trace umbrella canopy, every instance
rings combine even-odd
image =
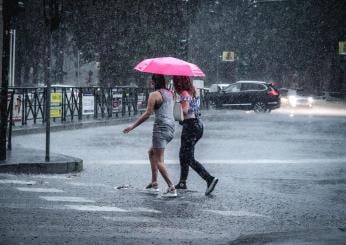
[[[169,75],[192,76],[200,77],[204,77],[205,75],[201,69],[197,65],[187,62],[183,60],[172,57],[161,57],[157,58],[146,59],[142,61],[133,68],[141,72],[156,74]]]

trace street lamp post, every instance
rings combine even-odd
[[[59,27],[60,19],[61,17],[63,0],[43,0],[44,7],[44,14],[45,20],[49,30],[48,56],[48,77],[46,83],[46,106],[45,110],[46,126],[46,145],[45,160],[50,162],[50,120],[51,88],[51,65],[52,67],[51,60],[52,34],[53,31]]]
[[[82,52],[78,50],[77,57],[77,85],[80,86],[80,80],[79,82],[80,74],[80,55],[84,55],[83,54]]]
[[[222,56],[217,55],[216,70],[216,83],[220,83],[219,78],[219,66],[220,60]]]
[[[0,0],[0,43],[0,55],[1,59],[0,66],[1,64],[0,72],[1,76],[0,99],[0,160],[6,160],[6,145],[8,116],[7,109],[8,99],[9,71],[9,67],[10,45],[10,37],[11,21],[15,21],[14,18],[17,15],[24,9],[24,3],[18,0],[4,1]],[[14,61],[12,58],[12,65]]]

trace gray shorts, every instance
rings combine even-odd
[[[161,125],[156,123],[154,123],[152,141],[152,147],[155,148],[162,148],[164,149],[169,142],[173,139],[175,130],[174,128],[174,124],[173,126],[165,124]]]

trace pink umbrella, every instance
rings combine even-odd
[[[140,72],[156,74],[169,75],[194,76],[199,77],[204,77],[205,75],[201,69],[197,65],[187,62],[183,60],[171,57],[160,57],[156,58],[146,59],[137,64],[134,69],[140,71]]]

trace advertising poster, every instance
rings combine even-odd
[[[82,114],[85,115],[93,115],[94,113],[94,103],[95,105],[94,95],[92,94],[83,94],[82,101],[82,109],[83,107]]]
[[[112,92],[112,111],[115,112],[119,112],[121,110],[122,100],[122,91],[117,89],[113,89]]]
[[[62,116],[62,93],[60,92],[52,92],[51,95],[51,101],[50,112],[51,118],[58,118]]]
[[[13,122],[20,121],[22,120],[22,108],[23,104],[22,95],[20,94],[14,94],[13,98],[12,117]],[[8,107],[9,107],[11,100],[11,92],[9,92],[8,95]],[[9,115],[8,116],[8,120],[10,120]]]

